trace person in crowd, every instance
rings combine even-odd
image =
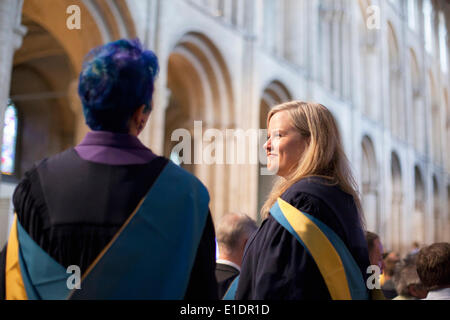
[[[383,271],[384,277],[382,285],[381,283],[381,288],[385,297],[388,299],[392,299],[398,295],[395,286],[393,279],[395,269],[400,260],[398,253],[392,251],[387,254],[384,260],[384,273]]]
[[[417,273],[424,286],[426,286],[428,290],[428,294],[424,300],[450,300],[450,243],[444,242],[439,243],[435,243],[420,250],[417,256]]]
[[[416,254],[418,253],[420,249],[420,245],[419,242],[415,241],[414,241],[412,245],[412,250],[411,248],[410,254]]]
[[[402,261],[398,263],[394,273],[393,280],[395,284],[395,288],[398,295],[392,300],[413,300],[422,299],[427,296],[427,291],[421,282],[419,277],[417,273],[416,264],[415,258],[411,259],[407,258]]]
[[[138,39],[132,40],[122,39],[94,49],[86,56],[79,79],[79,92],[86,123],[91,129],[80,144],[52,157],[44,159],[27,172],[15,191],[13,197],[15,216],[9,239],[0,256],[0,298],[15,299],[217,299],[217,284],[215,278],[215,232],[209,208],[209,194],[201,182],[188,172],[163,157],[156,155],[137,139],[150,117],[155,80],[159,69],[157,56],[151,51],[143,49]]]
[[[415,241],[414,241],[411,249],[407,254],[406,259],[413,258],[416,256],[420,249],[420,245],[419,242]]]
[[[378,266],[380,269],[380,273],[383,273],[384,267],[384,261],[383,257],[384,251],[383,246],[379,237],[376,233],[368,231],[366,231],[366,241],[367,243],[369,256],[370,264]]]
[[[218,284],[218,293],[219,297],[223,297],[233,281],[239,274],[243,255],[246,244],[251,235],[257,230],[257,226],[254,220],[247,215],[234,213],[227,213],[220,221],[217,225],[216,234],[219,251],[219,256],[216,262],[216,277]]]
[[[267,120],[268,130],[268,139],[264,146],[268,156],[267,168],[279,177],[261,211],[264,220],[259,228],[249,240],[244,254],[240,277],[234,299],[266,299],[270,300],[319,299],[368,299],[369,292],[366,285],[369,256],[363,230],[364,221],[356,185],[351,173],[350,167],[344,152],[337,124],[330,111],[321,104],[293,101],[276,106],[269,112]]]
[[[384,249],[380,239],[378,235],[373,232],[367,231],[365,232],[366,242],[368,247],[369,259],[371,266],[377,266],[378,270],[377,275],[379,276],[375,279],[375,289],[371,290],[371,295],[372,299],[377,300],[385,300],[384,294],[381,289],[381,282],[383,279],[384,274],[383,274],[385,266],[384,263]]]

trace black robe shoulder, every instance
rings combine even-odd
[[[69,150],[41,162],[28,171],[16,188],[13,197],[14,207],[22,226],[39,246],[64,267],[74,264],[80,266],[81,270],[86,270],[117,232],[140,201],[152,186],[169,160],[160,156],[146,164],[112,166],[83,160],[76,155],[73,149]],[[217,299],[217,283],[215,277],[215,233],[211,213],[208,214],[197,252],[186,293],[184,299]],[[0,253],[0,299],[5,299],[5,273],[6,245]],[[49,174],[43,181],[42,166],[50,165],[54,167],[66,168],[65,172],[69,172],[67,178]],[[45,196],[57,194],[56,200]]]
[[[263,222],[258,230],[247,243],[242,264],[240,279],[235,299],[244,300],[295,300],[299,299],[314,300],[327,300],[331,299],[329,292],[317,266],[311,256],[293,236],[270,215]],[[281,197],[296,208],[317,218],[337,233],[344,242],[359,266],[365,281],[367,277],[366,272],[369,262],[367,246],[355,204],[352,197],[335,186],[325,185],[326,181],[318,178],[308,178],[300,181],[289,188]]]

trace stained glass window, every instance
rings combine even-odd
[[[10,175],[14,174],[15,166],[16,144],[18,123],[17,110],[15,106],[11,100],[9,100],[5,113],[4,121],[3,136],[2,150],[1,159],[1,170],[2,174]]]

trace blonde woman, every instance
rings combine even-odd
[[[262,214],[265,219],[259,229],[248,242],[243,260],[240,278],[237,285],[235,299],[367,299],[369,294],[366,284],[369,261],[367,246],[363,230],[363,220],[360,203],[355,183],[347,159],[345,155],[336,123],[330,111],[320,104],[293,101],[273,107],[268,116],[268,139],[264,146],[268,159],[267,167],[279,176],[279,181],[275,184],[262,209]]]

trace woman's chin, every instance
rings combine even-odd
[[[270,163],[270,161],[267,165],[267,170],[273,174],[274,175],[279,175],[279,168],[277,163]]]
[[[283,168],[280,168],[278,162],[274,163],[275,162],[268,162],[267,166],[267,170],[273,174],[278,176],[283,177],[285,178],[287,174],[285,169],[284,171]]]

